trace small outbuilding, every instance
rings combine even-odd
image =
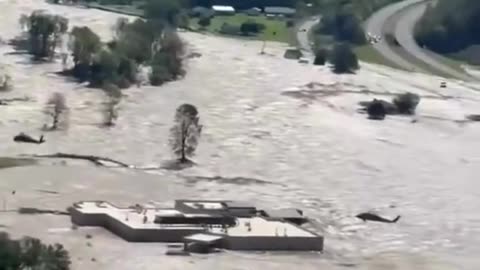
[[[234,15],[235,13],[235,9],[231,6],[225,6],[217,5],[213,5],[212,8],[216,15]]]
[[[272,6],[274,7],[265,7],[264,12],[268,15],[274,15],[278,16],[293,17],[295,14],[297,9],[285,7],[276,7]]]
[[[219,235],[215,235],[202,233],[197,233],[199,234],[195,234],[188,236],[184,237],[184,250],[189,252],[200,253],[208,253],[212,252],[216,248],[221,248],[221,241],[223,237]]]

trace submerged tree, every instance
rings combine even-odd
[[[357,57],[348,43],[337,43],[334,47],[330,57],[330,62],[331,61],[333,65],[333,69],[334,73],[351,73],[355,72],[355,70],[359,69],[359,65]]]
[[[90,66],[96,53],[100,50],[102,46],[101,42],[100,37],[93,32],[90,28],[86,27],[74,27],[71,33],[72,39],[73,37],[72,52],[74,66],[73,75],[83,81],[88,79]]]
[[[104,104],[103,110],[103,115],[104,119],[103,124],[108,127],[114,126],[115,122],[115,121],[118,117],[118,106],[120,102],[121,98],[121,90],[116,85],[112,84],[106,84],[103,88],[107,96],[107,100]]]
[[[52,95],[49,99],[46,105],[45,112],[47,116],[51,117],[52,121],[52,122],[51,126],[47,129],[51,130],[55,130],[58,129],[60,123],[63,116],[65,122],[65,115],[68,109],[67,105],[66,100],[63,94],[56,92],[52,94]]]
[[[183,104],[177,108],[176,113],[174,119],[174,125],[171,129],[170,134],[170,145],[174,154],[178,157],[179,162],[184,163],[189,162],[188,157],[193,156],[199,141],[200,135],[201,135],[202,125],[199,124],[199,120],[198,111],[196,107],[190,104]]]
[[[420,96],[416,94],[408,92],[402,94],[400,94],[395,97],[392,102],[397,108],[398,112],[398,113],[403,114],[411,115],[415,114],[416,107],[417,107],[420,101]]]
[[[23,27],[28,29],[29,39],[29,49],[31,54],[37,59],[49,57],[47,58],[53,58],[56,46],[59,41],[61,35],[66,33],[68,29],[68,20],[64,17],[50,14],[40,10],[32,12],[27,21],[23,15],[20,19],[20,23]]]

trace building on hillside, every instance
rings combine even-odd
[[[265,7],[264,12],[268,15],[282,16],[289,17],[293,17],[295,14],[296,13],[296,9],[287,7],[283,7],[272,6],[268,7]]]
[[[192,200],[176,200],[174,208],[142,207],[138,205],[131,208],[119,208],[107,202],[100,201],[80,202],[74,204],[71,210],[71,218],[73,223],[79,226],[101,226],[129,242],[177,242],[184,243],[185,250],[199,252],[204,252],[213,248],[237,250],[278,250],[319,251],[323,250],[323,237],[312,231],[305,229],[301,225],[309,221],[300,210],[260,210],[251,204],[232,201]]]
[[[214,5],[213,4],[212,9],[215,13],[215,15],[234,15],[235,13],[235,9],[231,6],[226,6]]]

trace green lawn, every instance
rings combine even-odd
[[[370,45],[366,45],[354,47],[354,50],[359,60],[366,62],[387,66],[395,68],[399,68],[399,67],[387,59],[377,51]]]
[[[263,24],[266,26],[265,30],[253,38],[261,39],[265,39],[271,41],[287,42],[291,42],[293,37],[292,33],[294,28],[287,28],[286,23],[287,19],[281,19],[277,18],[273,19],[268,19],[264,15],[256,16],[250,16],[243,14],[237,14],[230,16],[216,16],[211,19],[211,24],[204,30],[214,33],[218,33],[222,25],[225,23],[232,25],[240,26],[240,25],[248,20]],[[196,29],[200,29],[200,26],[198,24],[198,19],[192,17],[191,22],[192,27]]]

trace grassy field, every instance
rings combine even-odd
[[[370,63],[378,64],[390,67],[396,68],[400,68],[400,67],[390,61],[383,56],[370,45],[362,45],[364,46],[360,46],[354,47],[354,50],[359,60]]]
[[[263,24],[266,26],[265,30],[257,36],[253,38],[264,39],[271,41],[288,42],[292,42],[294,28],[286,28],[286,19],[268,19],[264,16],[250,16],[243,14],[236,14],[231,16],[216,16],[212,18],[211,23],[205,30],[214,33],[218,33],[222,25],[225,23],[232,25],[240,26],[240,25],[248,20]],[[196,29],[201,28],[198,24],[198,19],[192,17],[191,22],[191,26]]]

